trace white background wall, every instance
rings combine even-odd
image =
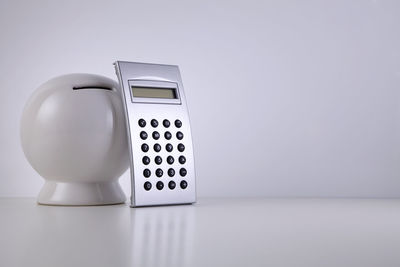
[[[307,196],[400,197],[400,1],[214,1],[210,0],[196,1],[0,1],[0,141],[0,196],[36,196],[43,182],[26,161],[19,143],[19,123],[23,107],[28,98],[40,84],[55,76],[75,72],[86,72],[104,75],[116,80],[112,63],[117,60],[175,64],[180,66],[191,115],[197,168],[198,196]],[[127,171],[120,181],[127,193],[130,185]]]

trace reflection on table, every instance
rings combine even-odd
[[[195,222],[195,214],[192,206],[171,206],[170,207],[144,208],[132,209],[131,216],[131,242],[132,262],[134,266],[186,266],[190,265],[190,261],[193,250]]]

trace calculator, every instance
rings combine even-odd
[[[178,66],[118,61],[114,63],[121,89],[127,128],[130,160],[131,184],[131,207],[195,203],[196,199],[195,168],[190,123],[184,90]]]

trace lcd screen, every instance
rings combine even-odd
[[[166,88],[146,87],[142,87],[132,86],[131,88],[133,97],[152,98],[153,98],[176,99],[177,97],[175,88]]]

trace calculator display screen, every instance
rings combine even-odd
[[[132,92],[133,97],[152,98],[153,98],[176,99],[177,97],[175,88],[163,88],[149,87],[145,87],[131,86]]]

